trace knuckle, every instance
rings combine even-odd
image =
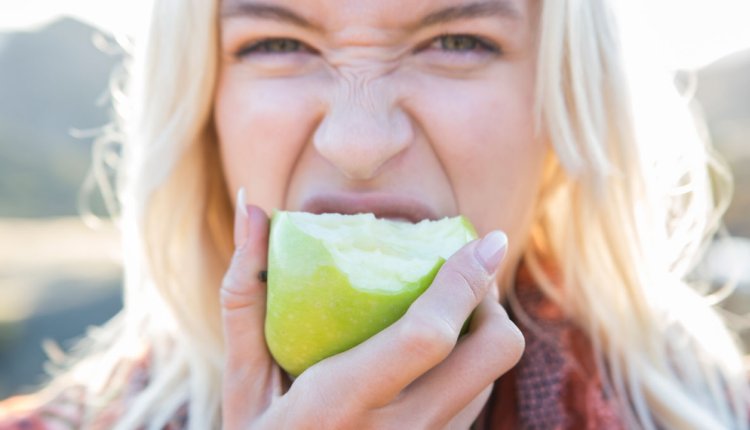
[[[525,348],[525,339],[522,333],[516,324],[515,324],[508,318],[506,314],[499,314],[491,320],[496,324],[495,332],[503,338],[502,341],[506,348],[511,351],[515,351],[519,357]]]
[[[248,256],[244,255],[238,251],[233,256],[229,266],[222,279],[221,284],[222,290],[234,293],[244,292],[247,288],[253,286],[255,280],[253,273],[257,264],[251,260],[247,262]]]
[[[514,364],[518,362],[523,354],[526,345],[525,338],[520,330],[516,325],[509,321],[510,328],[509,329],[509,338],[511,339],[510,343],[513,348],[512,350],[513,354],[512,355]]]
[[[230,268],[224,275],[222,279],[221,286],[222,291],[234,291],[236,288],[237,280],[237,276],[234,271]]]
[[[232,257],[229,266],[222,279],[222,283],[221,285],[222,289],[232,290],[236,289],[238,285],[241,285],[241,272],[243,267],[241,259],[238,252],[235,252]]]
[[[485,356],[493,358],[492,367],[502,374],[519,361],[525,348],[525,339],[520,331],[508,318],[498,315],[497,317],[489,319],[479,334],[482,338],[481,346],[488,351]]]
[[[240,275],[230,268],[230,270],[226,272],[222,279],[221,286],[221,295],[222,299],[231,299],[234,297],[242,295],[241,293],[244,289],[243,287],[244,283]]]
[[[445,321],[438,318],[428,318],[423,316],[408,318],[402,325],[399,335],[401,344],[407,353],[419,357],[428,362],[436,363],[441,361],[450,354],[455,345],[458,332]]]
[[[222,287],[220,293],[220,304],[222,308],[227,310],[231,310],[239,308],[244,307],[248,304],[248,300],[233,290]]]
[[[486,294],[490,279],[486,274],[476,259],[464,258],[447,262],[444,266],[444,271],[440,280],[450,285],[457,293],[460,291],[466,294],[471,301],[478,304]]]
[[[244,275],[230,268],[225,274],[222,279],[220,291],[220,305],[225,309],[234,309],[242,307],[246,307],[255,304],[262,296],[260,288],[257,284],[251,280],[247,280]]]
[[[460,271],[453,271],[451,274],[450,279],[454,285],[460,286],[462,291],[465,291],[470,297],[473,303],[480,303],[486,292],[486,282],[482,279],[469,273],[465,273]]]

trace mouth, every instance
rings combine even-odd
[[[307,212],[316,214],[329,213],[336,213],[348,215],[364,213],[372,213],[378,218],[417,223],[423,220],[436,220],[441,218],[434,210],[424,203],[416,199],[410,197],[392,194],[369,192],[367,193],[333,193],[319,194],[311,197],[304,201],[301,210]]]

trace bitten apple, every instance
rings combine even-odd
[[[418,296],[430,285],[442,264],[463,245],[476,238],[476,231],[466,217],[460,216],[433,221],[427,220],[416,223],[376,218],[373,214],[343,215],[276,211],[272,220],[269,246],[267,307],[265,333],[270,352],[281,367],[294,377],[318,361],[356,346],[399,319]]]

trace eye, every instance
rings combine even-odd
[[[427,48],[456,53],[484,52],[493,53],[501,53],[500,47],[495,44],[477,36],[462,34],[449,34],[439,36],[433,40]]]
[[[298,40],[287,38],[268,38],[250,44],[239,49],[239,50],[235,55],[239,58],[257,54],[262,55],[266,54],[275,55],[299,53],[309,53],[313,50]]]

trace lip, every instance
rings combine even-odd
[[[301,207],[302,211],[318,214],[329,213],[349,214],[372,213],[378,218],[407,220],[414,223],[427,219],[434,220],[440,218],[434,210],[424,203],[416,199],[406,196],[382,193],[369,192],[367,193],[333,193],[319,194],[306,199]]]

